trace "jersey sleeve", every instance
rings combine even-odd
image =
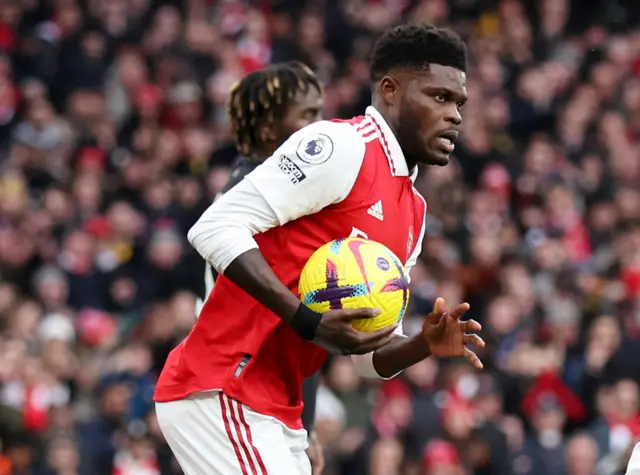
[[[254,186],[273,210],[280,225],[306,215],[312,214],[332,204],[338,203],[346,198],[353,187],[361,168],[365,153],[365,144],[363,139],[350,124],[322,121],[310,125],[293,134],[270,158],[245,178]]]
[[[364,160],[365,146],[363,139],[349,124],[341,123],[321,122],[307,127],[293,135],[264,163],[257,168],[235,186],[220,197],[208,208],[189,231],[188,240],[204,259],[211,264],[216,271],[222,273],[231,262],[245,252],[258,247],[253,236],[306,215],[312,214],[332,204],[344,200],[352,189]]]
[[[240,162],[241,163],[236,164],[232,171],[228,182],[223,188],[214,198],[214,202],[224,194],[236,185],[251,171],[257,166],[247,160],[244,156]],[[204,294],[199,296],[196,300],[196,305],[195,310],[196,318],[199,316],[205,303],[212,291],[215,283],[216,273],[209,263],[205,260],[204,287]]]

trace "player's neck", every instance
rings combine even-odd
[[[415,169],[417,165],[418,161],[414,159],[403,150],[403,152],[409,173],[411,175]]]
[[[398,141],[398,132],[397,127],[393,120],[391,119],[391,115],[388,111],[386,105],[378,98],[374,95],[371,106],[376,109],[383,118],[386,123],[393,133]],[[408,170],[412,173],[417,165],[418,161],[413,158],[403,149],[402,151],[406,161]]]
[[[397,140],[399,136],[398,131],[398,127],[397,123],[393,118],[393,114],[391,114],[387,105],[381,100],[375,96],[374,96],[372,100],[372,106],[382,117],[387,125],[391,130]]]

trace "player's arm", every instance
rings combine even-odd
[[[372,363],[376,373],[381,378],[388,379],[393,377],[405,369],[429,357],[431,353],[428,345],[421,334],[412,337],[408,337],[404,335],[395,335],[391,343],[383,348],[374,352],[372,358]]]
[[[474,333],[480,330],[481,326],[473,320],[461,321],[460,318],[469,310],[469,305],[465,303],[457,306],[454,310],[448,313],[443,299],[438,298],[433,310],[426,318],[421,332],[412,337],[397,334],[389,344],[367,355],[353,355],[354,364],[359,375],[363,377],[389,379],[395,376],[405,369],[432,355],[439,357],[454,357],[463,356],[478,369],[484,367],[477,356],[468,346],[473,345],[484,348],[484,341]]]
[[[253,236],[306,215],[313,214],[330,205],[344,200],[350,192],[358,175],[364,158],[365,144],[355,130],[348,125],[328,122],[317,122],[295,133],[264,163],[214,203],[189,231],[188,238],[195,249],[217,270],[293,327],[303,338],[315,341],[327,348],[341,353],[366,352],[378,347],[390,338],[390,331],[364,335],[352,329],[345,319],[370,317],[376,314],[372,309],[333,311],[321,316],[300,303],[298,299],[276,276],[260,252]]]
[[[370,353],[362,355],[352,355],[352,359],[355,369],[359,376],[366,378],[391,379],[407,368],[429,357],[431,354],[428,344],[421,334],[413,337],[408,337],[400,333],[403,327],[399,326],[396,330],[390,343],[382,348]]]
[[[466,346],[472,344],[483,347],[484,343],[481,338],[474,334],[465,333],[481,330],[480,324],[472,320],[463,322],[459,320],[470,308],[466,303],[458,306],[450,312],[446,311],[444,299],[437,299],[433,310],[426,318],[421,332],[414,336],[408,337],[403,334],[401,325],[395,330],[393,339],[389,344],[369,354],[351,356],[357,372],[361,377],[388,379],[392,378],[405,369],[433,355],[440,356],[465,356],[474,366],[481,368],[482,364],[476,355]],[[416,263],[422,248],[422,241],[425,233],[423,229],[416,246],[405,267],[406,276],[410,276],[410,270]]]
[[[258,165],[247,160],[235,166],[231,173],[230,179],[220,192],[214,197],[214,202],[225,193],[236,185],[249,173]],[[216,275],[212,267],[205,260],[204,291],[203,295],[197,298],[195,311],[196,319],[200,314],[205,302],[206,302],[214,287]]]
[[[447,309],[444,299],[437,298],[433,310],[424,320],[422,330],[419,334],[409,338],[397,338],[386,346],[375,351],[372,356],[372,369],[378,377],[386,379],[394,376],[401,371],[431,355],[442,358],[457,357],[464,356],[476,369],[482,369],[483,365],[479,358],[468,346],[472,345],[481,348],[485,346],[484,341],[475,333],[481,330],[481,325],[473,320],[462,321],[461,318],[470,308],[466,302],[449,311]]]
[[[303,129],[294,134],[265,162],[213,203],[188,233],[188,239],[196,250],[219,272],[238,285],[290,324],[301,302],[275,275],[259,251],[258,246],[253,236],[306,215],[312,214],[331,204],[340,202],[349,194],[358,175],[364,156],[364,145],[345,124],[335,124],[328,122],[319,122]],[[328,142],[313,160],[309,160],[304,149],[309,141],[319,134]]]

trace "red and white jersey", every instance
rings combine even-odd
[[[295,294],[302,268],[314,251],[329,241],[350,236],[366,237],[386,245],[405,263],[408,271],[419,255],[425,226],[426,203],[414,187],[402,150],[388,125],[374,107],[369,107],[364,115],[348,121],[322,121],[306,127],[292,135],[268,160],[212,205],[189,233],[191,244],[222,274],[234,258],[257,246],[280,280]],[[301,338],[285,323],[221,274],[190,334],[170,355],[158,382],[154,400],[161,402],[182,399],[196,392],[219,390],[262,414],[273,416],[292,428],[299,428],[302,408],[301,391],[303,379],[319,370],[327,355],[325,350]]]

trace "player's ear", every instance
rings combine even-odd
[[[381,80],[379,84],[380,94],[385,103],[389,105],[393,105],[396,102],[399,85],[398,81],[394,78],[390,76],[384,76]]]

